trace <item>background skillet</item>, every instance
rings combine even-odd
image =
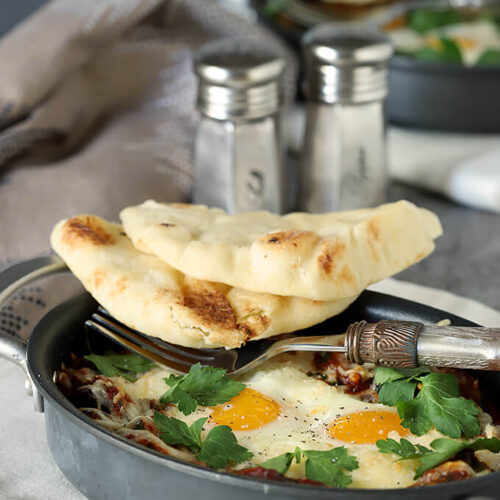
[[[390,66],[390,91],[387,101],[387,113],[390,122],[400,126],[447,131],[477,133],[500,133],[500,113],[493,111],[500,109],[500,94],[497,89],[500,84],[500,66],[478,67],[467,67],[457,64],[420,61],[406,56],[396,55],[392,60]],[[323,10],[315,10],[313,15],[311,6],[306,9],[297,6],[301,2],[291,1],[289,14],[285,9],[280,16],[268,14],[265,8],[266,0],[253,0],[260,21],[271,28],[298,50],[301,36],[304,31],[317,24],[329,22],[343,22],[347,20],[329,15]],[[463,8],[469,5],[475,9],[490,9],[497,13],[500,9],[499,0],[465,0],[461,3],[450,0],[418,0],[407,3],[403,2],[383,12],[379,10],[375,15],[355,18],[351,22],[376,24],[382,26],[392,19],[412,8],[420,8],[443,9],[458,5]]]

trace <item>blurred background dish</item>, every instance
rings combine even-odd
[[[400,15],[392,18],[382,28],[389,36],[393,43],[397,54],[423,61],[456,64],[467,66],[493,66],[500,65],[500,13],[493,9],[472,7],[468,6],[458,9],[447,5],[442,8],[436,8],[434,1],[430,9],[428,2],[421,8],[418,3],[413,7],[405,8]]]
[[[389,34],[395,44],[397,52],[390,65],[390,91],[387,102],[388,119],[391,123],[406,127],[456,132],[493,133],[500,131],[500,114],[493,111],[500,108],[500,33],[499,29],[500,5],[499,0],[421,0],[413,2],[366,2],[353,0],[345,3],[296,0],[252,0],[261,21],[269,26],[297,49],[303,33],[311,27],[325,22],[361,24],[375,24]]]

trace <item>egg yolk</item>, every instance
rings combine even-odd
[[[258,428],[276,419],[280,412],[280,406],[272,399],[264,395],[257,391],[247,387],[225,404],[216,406],[213,411],[210,417],[217,425],[227,425],[233,430],[250,430]]]
[[[460,36],[455,38],[455,41],[459,46],[462,50],[473,49],[477,44],[475,40],[470,38]]]
[[[391,431],[395,431],[401,436],[407,435],[409,431],[401,426],[401,421],[397,413],[385,411],[365,411],[344,415],[335,420],[328,429],[331,436],[335,439],[355,444],[373,444],[380,439],[386,439],[388,435]]]

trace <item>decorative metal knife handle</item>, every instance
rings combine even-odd
[[[354,362],[406,368],[414,367],[419,365],[500,371],[500,328],[468,327],[445,327],[433,325],[427,325],[417,322],[384,320],[373,324],[363,321],[350,325],[346,333],[345,348],[348,359]]]

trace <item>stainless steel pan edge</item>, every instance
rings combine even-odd
[[[51,310],[35,327],[28,346],[27,365],[35,385],[45,399],[45,423],[49,447],[58,466],[68,478],[83,494],[92,499],[189,499],[199,497],[217,500],[226,495],[233,495],[242,500],[269,497],[279,499],[308,497],[315,499],[363,500],[382,498],[416,500],[424,497],[430,500],[486,498],[495,498],[500,484],[500,473],[495,473],[481,478],[431,487],[400,490],[338,490],[300,485],[290,485],[269,481],[257,480],[226,473],[220,473],[198,466],[179,461],[147,449],[116,436],[101,427],[76,409],[59,391],[52,379],[54,369],[60,365],[60,360],[69,353],[82,336],[80,331],[83,320],[96,305],[86,293]],[[394,300],[412,305],[412,303],[391,297],[367,292],[363,300],[368,303]],[[427,308],[431,313],[429,320],[434,321],[437,315],[442,317],[451,315]],[[380,312],[386,316],[391,313],[390,307]],[[2,275],[0,275],[0,290],[2,287]],[[0,339],[0,344],[4,344],[5,339]],[[418,308],[426,307],[415,304]]]
[[[10,267],[0,273],[0,310],[4,306],[15,293],[30,283],[38,280],[43,277],[62,272],[67,270],[66,266],[60,258],[54,255],[52,255],[21,262]],[[0,356],[16,364],[26,375],[25,389],[28,395],[33,396],[34,406],[35,411],[43,412],[43,400],[33,384],[27,368],[27,360],[26,356],[27,346],[25,342],[18,338],[4,336],[0,335]]]

